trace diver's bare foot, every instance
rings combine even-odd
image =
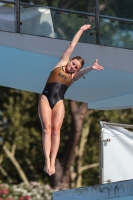
[[[50,159],[46,159],[45,162],[44,170],[47,174],[51,176],[50,162]]]
[[[50,164],[51,168],[51,175],[55,174],[55,162],[51,162]]]

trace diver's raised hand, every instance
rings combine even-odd
[[[86,31],[87,29],[91,29],[91,25],[90,24],[86,24],[82,26],[81,25],[80,30]]]
[[[98,64],[98,60],[97,58],[95,62],[91,67],[95,70],[103,70],[104,69],[103,66],[102,66]]]

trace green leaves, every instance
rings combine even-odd
[[[17,170],[11,160],[7,157],[6,153],[2,149],[3,144],[12,154],[21,167],[24,173],[29,181],[37,180],[43,183],[50,183],[49,177],[45,174],[43,170],[44,162],[44,157],[42,148],[41,133],[41,124],[39,120],[38,113],[38,94],[12,89],[13,88],[0,87],[0,153],[1,157],[0,164],[5,171],[4,173],[0,172],[0,178],[2,182],[9,181],[8,176],[14,183],[18,183],[22,181]],[[86,113],[82,129],[81,131],[82,137],[80,136],[78,140],[78,144],[74,146],[76,154],[74,159],[73,168],[73,173],[75,177],[73,184],[78,177],[78,173],[83,167],[88,166],[92,164],[98,163],[99,149],[99,138],[100,126],[98,125],[98,121],[104,121],[120,123],[133,124],[133,109],[126,109],[124,110],[101,111],[97,110],[90,110]],[[65,152],[66,145],[67,145],[73,132],[72,129],[75,125],[74,119],[72,122],[72,108],[71,108],[68,100],[65,100],[65,108],[66,112],[63,124],[61,131],[61,141],[58,156],[59,159],[64,157],[64,151],[66,156],[69,152]],[[89,185],[98,184],[98,166],[92,168],[86,168],[80,176],[80,180],[82,179],[81,185]],[[76,104],[79,111],[81,103],[77,102]],[[62,165],[65,160],[60,160]]]

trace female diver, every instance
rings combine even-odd
[[[98,60],[96,59],[95,63],[90,67],[85,68],[81,69],[82,68],[84,64],[84,60],[79,56],[74,57],[70,59],[70,57],[83,32],[91,28],[91,25],[87,24],[86,26],[86,24],[81,27],[75,35],[70,44],[67,48],[66,50],[61,57],[60,60],[51,72],[48,79],[46,83],[46,85],[41,96],[40,97],[38,109],[39,113],[39,115],[42,127],[42,137],[43,149],[45,158],[45,162],[44,171],[49,175],[53,175],[55,172],[55,162],[60,142],[60,130],[63,120],[65,112],[63,100],[64,100],[64,95],[66,91],[69,86],[80,78],[85,74],[90,72],[92,70],[103,70],[103,67],[98,64]]]

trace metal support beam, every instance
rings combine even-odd
[[[96,16],[95,20],[96,30],[96,44],[100,44],[100,20],[99,7],[99,0],[94,1],[96,2],[95,7],[96,5],[95,10]]]
[[[20,0],[17,0],[16,3],[16,10],[15,8],[16,12],[16,32],[19,33],[20,33]]]

